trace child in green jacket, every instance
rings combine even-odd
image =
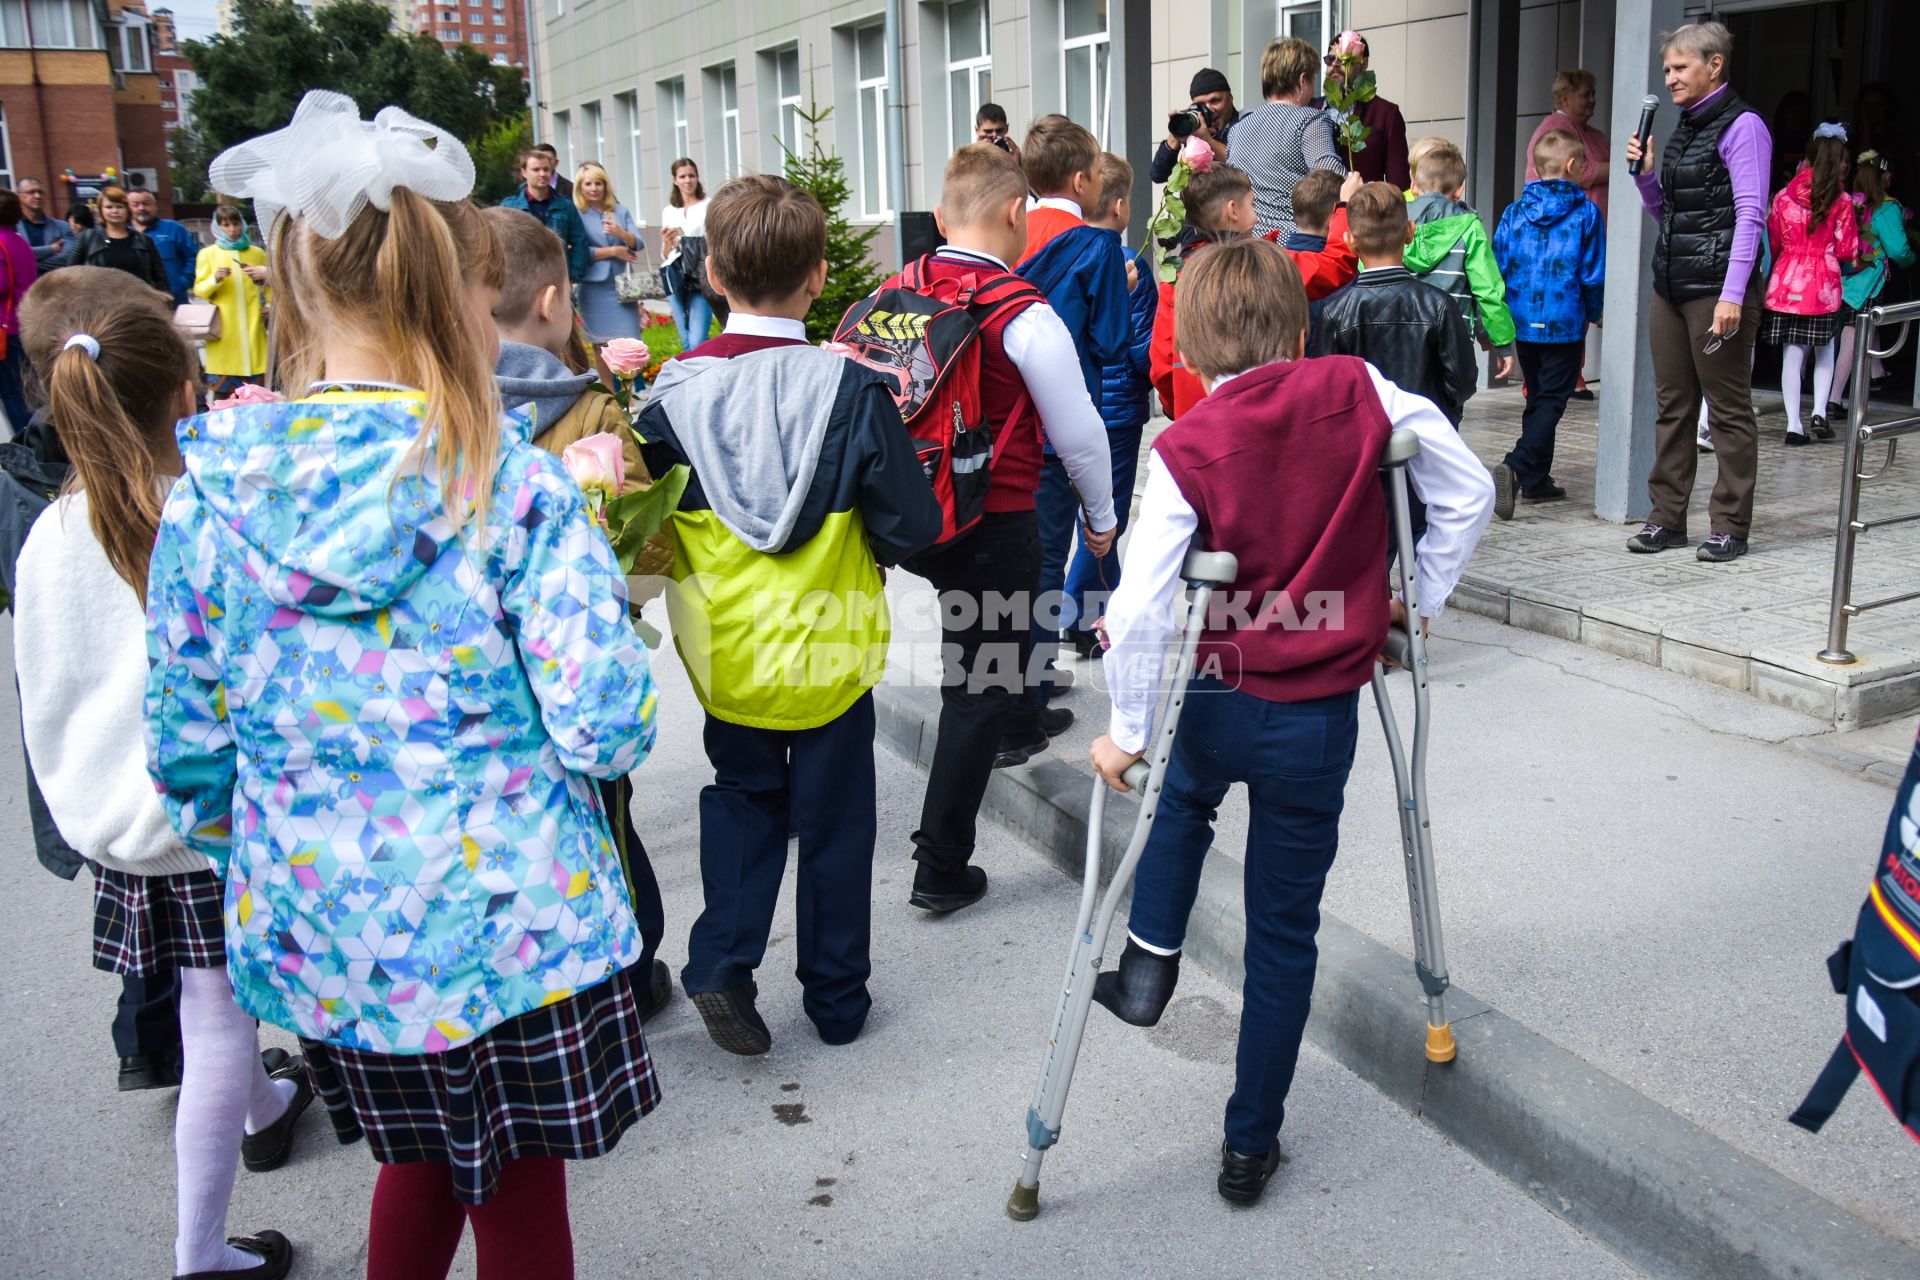
[[[1415,236],[1406,253],[1405,264],[1410,272],[1453,296],[1483,349],[1495,352],[1495,377],[1505,378],[1513,374],[1515,327],[1505,301],[1506,287],[1493,255],[1490,239],[1477,213],[1459,199],[1468,174],[1462,153],[1449,143],[1431,148],[1420,157],[1413,178],[1414,198],[1409,207],[1409,218],[1415,225]]]

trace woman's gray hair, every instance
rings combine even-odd
[[[1724,79],[1731,64],[1733,48],[1733,35],[1725,24],[1715,21],[1701,21],[1686,25],[1663,35],[1660,48],[1662,57],[1672,50],[1678,49],[1694,56],[1704,63],[1718,55],[1722,60],[1721,78]]]

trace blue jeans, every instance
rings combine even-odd
[[[1058,647],[1060,629],[1065,620],[1063,604],[1067,561],[1074,545],[1082,505],[1062,460],[1054,453],[1046,453],[1036,494],[1035,518],[1040,547],[1040,576],[1035,586],[1030,617],[1032,649],[1028,670],[1050,672]],[[1050,677],[1031,682],[1025,692],[1029,703],[1046,708],[1054,688]]]
[[[713,309],[702,292],[694,290],[684,296],[679,291],[670,291],[668,301],[679,335],[682,351],[691,351],[707,339],[711,331],[713,320]]]
[[[1338,826],[1357,736],[1357,691],[1299,703],[1272,703],[1207,679],[1195,679],[1178,727],[1162,798],[1137,872],[1128,924],[1132,935],[1165,950],[1182,948],[1219,802],[1235,781],[1248,784],[1250,809],[1244,876],[1246,931],[1243,997],[1235,1088],[1226,1108],[1225,1137],[1231,1149],[1246,1155],[1265,1153],[1277,1139],[1310,1005],[1316,966],[1320,898],[1338,845]]]
[[[1078,541],[1065,577],[1066,602],[1062,613],[1063,630],[1086,633],[1105,612],[1106,603],[1121,581],[1121,562],[1117,541],[1127,528],[1137,472],[1144,423],[1128,427],[1108,427],[1112,466],[1113,499],[1117,522],[1114,547],[1105,557],[1095,557]]]
[[[27,427],[30,415],[23,388],[25,360],[22,342],[18,332],[7,335],[7,348],[4,358],[0,360],[0,408],[4,408],[13,436],[17,440]]]

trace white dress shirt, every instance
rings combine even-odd
[[[1150,453],[1139,516],[1132,524],[1121,579],[1108,604],[1104,625],[1110,644],[1103,662],[1112,706],[1108,735],[1123,751],[1140,752],[1147,744],[1162,688],[1162,657],[1185,614],[1179,595],[1181,569],[1198,527],[1198,518],[1157,453]],[[1427,505],[1427,525],[1415,555],[1420,614],[1430,619],[1440,615],[1491,516],[1493,489],[1490,474],[1445,417],[1428,399],[1403,391],[1368,364],[1372,385],[1393,427],[1413,429],[1422,447],[1408,465],[1410,483]],[[1210,394],[1217,393],[1235,374],[1215,379]]]
[[[807,341],[805,322],[787,318],[747,313],[736,310],[730,312],[723,330],[726,334]]]
[[[1071,336],[1053,308],[1038,302],[1017,314],[1002,330],[1002,347],[1022,378],[1039,415],[1045,435],[1064,464],[1082,502],[1087,521],[1096,534],[1116,527],[1111,456],[1105,424],[1088,394],[1080,371],[1079,357]],[[978,262],[1008,271],[1007,264],[990,253],[946,246],[936,252],[943,259]],[[1070,200],[1063,205],[1078,210]]]

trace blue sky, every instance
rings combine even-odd
[[[215,0],[149,0],[149,8],[170,8],[175,16],[177,32],[182,40],[208,38],[215,32]]]

